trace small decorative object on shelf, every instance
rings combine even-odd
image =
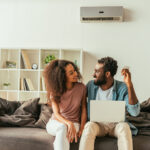
[[[77,60],[74,60],[74,64],[80,69],[80,67]]]
[[[12,61],[6,61],[6,67],[9,68],[16,68],[16,62]]]
[[[32,63],[32,69],[36,70],[37,68],[38,70],[38,65],[34,63],[33,65]]]
[[[3,88],[4,90],[8,90],[8,88],[11,84],[7,82],[5,83],[3,83]]]
[[[78,60],[74,60],[75,65],[78,66],[77,61]]]
[[[47,64],[53,60],[57,59],[56,58],[55,55],[49,55],[47,56],[46,56],[44,60],[44,64]]]

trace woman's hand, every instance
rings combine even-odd
[[[67,123],[68,131],[67,137],[70,143],[71,142],[72,143],[75,138],[75,142],[77,143],[77,134],[74,124],[71,122],[69,122]]]

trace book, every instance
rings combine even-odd
[[[24,90],[29,91],[29,87],[27,82],[25,77],[24,80]]]
[[[31,65],[30,60],[26,51],[24,50],[21,51],[23,61],[24,63],[25,68],[28,69],[32,69]]]
[[[20,90],[24,90],[24,82],[23,84],[24,80],[23,78],[20,78]]]
[[[34,89],[34,87],[32,82],[30,78],[26,78],[26,81],[30,91],[33,91]]]
[[[21,54],[21,60],[20,58],[21,63],[19,64],[21,64],[21,68],[25,68],[25,65],[23,60],[23,56]]]
[[[24,77],[23,80],[23,90],[26,91],[26,87]]]
[[[42,90],[45,91],[46,91],[45,83],[44,78],[45,77],[41,77],[42,85]]]

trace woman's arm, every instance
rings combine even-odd
[[[74,138],[76,143],[77,141],[77,135],[76,130],[73,123],[72,122],[68,120],[61,116],[63,115],[60,114],[60,110],[58,105],[55,100],[52,100],[52,108],[56,118],[58,119],[58,121],[62,122],[62,123],[67,125],[68,131],[67,137],[68,137],[69,142],[73,142]]]
[[[87,101],[86,100],[86,96],[85,94],[82,100],[81,113],[81,122],[80,129],[78,133],[79,138],[82,134],[84,127],[85,124],[87,119],[87,114],[86,107]]]
[[[52,103],[52,108],[56,118],[61,122],[64,124],[68,125],[68,123],[71,122],[63,117],[62,116],[60,113],[59,107],[57,103],[56,101],[55,103],[54,99],[51,103]]]

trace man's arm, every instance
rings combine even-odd
[[[140,112],[140,105],[137,98],[133,85],[131,79],[131,74],[128,69],[123,69],[122,72],[121,72],[124,77],[124,81],[128,89],[128,104],[129,102],[128,108],[128,112],[133,116],[137,116]]]
[[[126,83],[128,90],[129,104],[132,105],[134,105],[138,103],[138,100],[136,95],[135,92],[132,82],[127,85]]]
[[[129,104],[132,105],[134,105],[138,103],[138,100],[136,95],[135,92],[131,79],[131,74],[128,69],[123,69],[122,72],[121,72],[124,77],[124,81],[128,89]]]

